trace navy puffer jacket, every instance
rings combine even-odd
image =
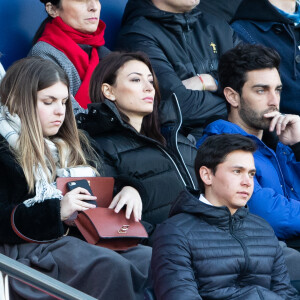
[[[172,300],[191,299],[223,299],[248,300],[265,299],[269,300],[286,299],[299,299],[296,291],[290,284],[290,280],[279,243],[268,223],[259,217],[249,213],[247,208],[238,209],[236,213],[231,215],[227,207],[215,207],[203,203],[197,198],[186,192],[182,192],[171,210],[172,217],[160,225],[154,235],[152,266],[154,281],[154,287],[157,299]]]

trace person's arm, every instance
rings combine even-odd
[[[21,197],[22,193],[26,194],[26,183],[25,178],[20,176],[19,170],[11,169],[11,165],[7,163],[11,158],[3,157],[4,161],[1,158],[0,165],[0,243],[6,243],[13,244],[24,243],[25,241],[16,235],[12,228],[11,218],[13,211],[16,208],[14,215],[15,226],[22,234],[32,239],[41,241],[45,240],[49,240],[61,237],[64,233],[64,227],[60,217],[60,201],[56,199],[45,200],[44,202],[38,203],[30,207],[26,207],[19,199],[15,198],[17,194]]]
[[[277,237],[282,239],[291,238],[300,234],[300,163],[297,162],[289,146],[298,144],[300,140],[300,117],[295,115],[287,115],[277,112],[273,112],[263,115],[271,120],[269,131],[277,133],[280,142],[277,146],[276,154],[281,170],[276,167],[277,162],[273,163],[278,173],[278,177],[282,175],[285,185],[281,193],[275,189],[276,185],[280,189],[281,183],[276,174],[268,174],[262,173],[261,178],[255,176],[255,183],[254,192],[248,204],[252,213],[258,214],[269,222],[275,231]],[[268,187],[268,185],[263,183],[264,179],[263,176],[274,176],[274,179],[269,178],[268,184],[272,183],[272,187]],[[270,157],[271,162],[276,158]],[[289,189],[285,194],[284,189]]]
[[[276,156],[278,161],[280,165],[282,175],[284,179],[285,185],[286,194],[288,198],[292,198],[296,200],[300,201],[300,162],[299,158],[300,143],[297,143],[292,146],[288,146],[281,143],[278,143],[276,151]]]
[[[152,259],[151,266],[154,283],[154,289],[157,300],[163,299],[164,300],[183,300],[181,299],[197,300],[202,299],[199,294],[197,284],[195,280],[195,276],[192,265],[192,254],[187,240],[184,233],[180,231],[178,227],[163,223],[157,229],[154,233]]]
[[[296,299],[300,299],[300,298],[296,290],[291,286],[290,279],[287,268],[284,258],[281,246],[279,245],[278,241],[276,241],[278,245],[276,251],[276,255],[274,261],[272,270],[271,285],[271,291],[280,296],[284,299],[289,300]]]
[[[276,133],[279,139],[279,141],[285,145],[291,146],[296,144],[300,142],[300,116],[291,114],[282,114],[278,112],[271,112],[263,115],[265,116],[263,117],[271,119],[269,130],[272,132],[272,131],[276,131]]]
[[[278,238],[282,239],[286,239],[294,237],[300,235],[300,201],[293,199],[288,199],[283,195],[276,192],[273,188],[263,187],[259,183],[257,178],[255,176],[254,181],[254,190],[253,194],[248,203],[251,213],[256,214],[267,220],[274,230]]]
[[[176,73],[173,67],[164,53],[159,46],[151,39],[138,34],[129,34],[124,37],[124,47],[136,51],[141,51],[146,52],[150,59],[159,83],[160,89],[162,96],[162,101],[169,98],[173,92],[176,94],[179,102],[183,119],[183,126],[201,126],[207,119],[213,115],[227,115],[226,105],[226,101],[218,95],[209,91],[187,89],[182,81],[188,78],[180,78]],[[199,78],[194,78],[200,81],[197,83],[201,86],[201,82]],[[122,43],[122,39],[119,46],[123,48]]]
[[[264,115],[267,117],[273,118],[272,119],[269,130],[276,133],[280,142],[277,144],[276,153],[286,185],[287,191],[288,196],[295,199],[300,200],[300,116],[296,115],[288,114],[282,114],[278,112],[273,112]]]
[[[141,220],[142,216],[142,211],[143,203],[146,199],[146,192],[142,184],[136,180],[127,176],[120,171],[117,166],[119,165],[119,157],[115,147],[113,143],[108,139],[103,139],[100,137],[92,141],[92,145],[96,151],[100,159],[99,167],[98,171],[101,176],[108,177],[115,177],[115,183],[114,196],[109,208],[113,209],[117,214],[126,204],[126,217],[129,219],[132,213],[136,221]]]
[[[292,149],[292,150],[295,156],[296,161],[299,162],[300,162],[300,142],[297,143],[289,147]]]
[[[217,81],[209,74],[199,74],[197,75],[192,77],[184,80],[182,82],[186,89],[202,91],[205,91],[216,92],[218,88],[217,83]]]

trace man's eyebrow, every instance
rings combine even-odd
[[[245,170],[246,168],[243,166],[240,165],[236,165],[231,167],[234,169],[234,168],[239,169]],[[250,169],[249,172],[254,172],[252,171],[256,172],[256,169],[254,168],[252,169]]]
[[[246,169],[244,168],[246,167],[239,165],[233,165],[232,168]]]
[[[270,85],[262,84],[255,84],[257,85],[253,85],[252,88],[256,88],[259,87],[264,88],[267,89],[265,88],[270,88]],[[282,84],[281,84],[277,86],[275,87],[277,88],[282,88]]]
[[[252,88],[260,87],[265,88],[269,88],[270,86],[271,85],[261,84],[255,84],[257,85],[253,85]]]

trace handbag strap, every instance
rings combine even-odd
[[[15,219],[14,219],[16,208],[17,210],[18,205],[16,206],[15,206],[11,214],[11,224],[12,228],[16,235],[20,237],[22,239],[28,242],[33,243],[37,243],[41,244],[53,242],[58,240],[60,238],[57,238],[49,240],[40,241],[32,239],[28,237],[27,237],[20,232],[17,228],[15,224]],[[67,234],[69,230],[69,228],[68,227]]]

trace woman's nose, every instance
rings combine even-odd
[[[56,107],[55,108],[55,113],[59,115],[63,115],[65,112],[65,104],[61,103],[57,103]]]
[[[145,90],[149,91],[153,91],[154,89],[154,87],[152,83],[148,81],[146,81],[145,86]]]

